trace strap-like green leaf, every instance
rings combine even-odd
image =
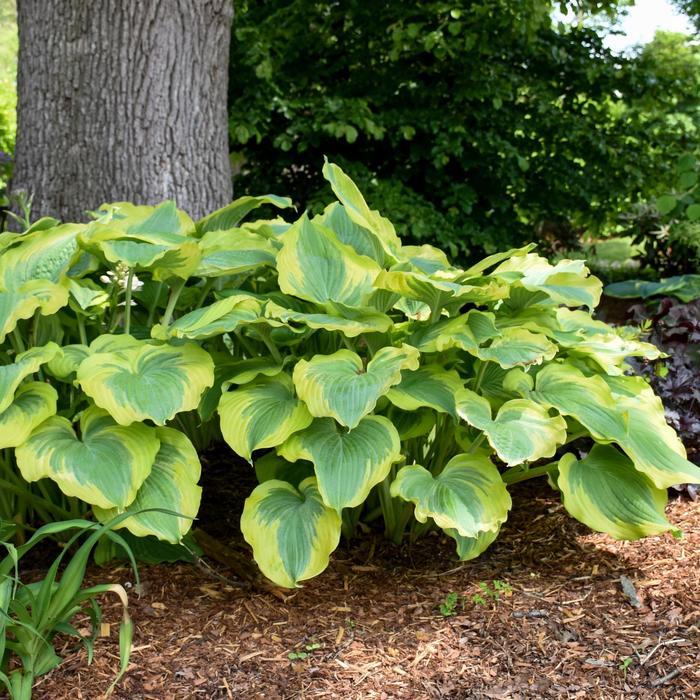
[[[99,406],[107,410],[119,424],[125,425],[148,419],[161,426],[180,412],[196,409],[204,389],[213,385],[214,379],[213,361],[207,352],[194,344],[172,345],[159,345],[149,341],[117,340],[120,336],[103,336],[91,345],[92,354],[83,361],[77,370],[77,380],[87,395]]]
[[[54,416],[45,421],[34,430],[27,441],[16,449],[17,465],[23,477],[30,482],[45,478],[53,479],[65,494],[76,497],[102,508],[124,508],[131,503],[150,472],[160,444],[154,429],[141,424],[118,426],[106,412],[91,406],[80,415],[80,438],[76,434],[72,425],[66,418]]]
[[[317,575],[327,567],[330,555],[340,542],[341,518],[336,511],[324,505],[317,488],[316,479],[312,477],[301,482],[298,490],[289,483],[273,479],[260,484],[246,500],[241,520],[241,529],[245,539],[252,547],[255,560],[263,573],[278,585],[289,588],[297,587],[299,582]]]
[[[380,349],[365,367],[359,355],[348,350],[340,350],[331,355],[315,355],[310,361],[300,360],[294,368],[294,382],[298,395],[306,403],[311,415],[318,417],[333,417],[342,425],[353,429],[362,418],[373,410],[379,398],[387,393],[390,387],[401,382],[401,370],[417,370],[419,365],[419,352],[407,344],[400,348],[388,347]]]
[[[486,434],[489,443],[503,462],[510,466],[553,456],[558,446],[566,441],[567,429],[565,420],[560,415],[550,416],[546,408],[528,399],[516,399],[508,401],[501,406],[495,419],[491,415],[491,407],[487,399],[468,389],[463,389],[457,396],[457,411],[461,418]]]
[[[429,517],[434,519],[436,524],[447,531],[454,530],[463,537],[476,538],[485,531],[497,531],[506,518],[511,506],[511,499],[496,466],[483,454],[460,454],[451,459],[440,474],[434,477],[427,469],[418,465],[405,466],[399,472],[391,487],[391,495],[415,504],[415,517],[420,522],[425,522]]]
[[[188,438],[181,432],[172,428],[160,427],[155,430],[160,446],[150,473],[139,489],[134,500],[128,508],[134,515],[120,523],[119,527],[126,528],[138,537],[152,536],[176,544],[188,532],[199,509],[202,488],[198,485],[201,472],[201,466],[196,450]],[[95,507],[95,515],[105,523],[120,514],[118,509],[105,510]],[[164,509],[187,516],[182,518],[149,509]]]
[[[667,497],[666,489],[657,488],[646,476],[635,469],[631,460],[610,445],[596,445],[585,459],[578,461],[573,454],[566,454],[559,462],[558,486],[562,493],[565,507],[571,515],[594,530],[607,533],[616,539],[634,540],[642,537],[676,529],[669,523],[664,514]]]
[[[281,444],[292,434],[307,427],[312,422],[312,417],[304,404],[295,397],[292,379],[286,373],[279,373],[274,376],[258,378],[222,395],[218,409],[223,437],[232,449],[246,460],[251,461],[252,452],[258,449],[273,447]]]
[[[355,252],[350,246],[343,244],[331,230],[311,221],[305,214],[282,236],[283,246],[277,257],[278,280],[280,289],[284,292],[315,303],[339,302],[351,306],[366,306],[369,297],[373,291],[373,283],[381,268],[376,262]]]
[[[307,460],[313,463],[318,480],[318,487],[325,504],[338,511],[361,504],[367,497],[371,489],[386,477],[393,463],[400,459],[400,438],[393,424],[382,416],[371,415],[363,418],[353,430],[348,431],[329,418],[316,419],[307,429],[294,435],[278,449],[278,453],[288,461]]]

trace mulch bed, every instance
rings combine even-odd
[[[669,508],[669,518],[686,532],[681,541],[667,535],[630,543],[595,534],[568,517],[545,483],[523,484],[514,489],[514,510],[497,543],[476,562],[459,563],[446,539],[432,535],[413,546],[395,547],[372,533],[338,549],[327,572],[293,592],[224,582],[196,567],[183,564],[142,567],[143,594],[131,596],[131,612],[137,626],[130,668],[113,697],[123,700],[178,698],[234,699],[323,698],[671,698],[700,697],[700,503],[674,499]],[[100,698],[118,667],[117,606],[105,600],[107,619],[113,623],[110,635],[97,641],[95,662],[87,668],[85,652],[64,646],[65,664],[38,681],[35,698],[50,700]],[[482,584],[507,582],[513,591],[483,605],[472,600]],[[91,572],[90,579],[133,584],[130,569],[115,567]],[[444,617],[438,608],[453,591],[460,597],[453,616]],[[624,593],[620,577],[627,577],[634,590]],[[234,576],[219,566],[221,575]],[[228,544],[241,548],[240,539]]]

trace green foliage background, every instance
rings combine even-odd
[[[418,5],[394,0],[321,3],[313,0],[249,0],[238,5],[231,60],[231,136],[236,154],[238,192],[283,191],[299,202],[320,200],[323,185],[312,166],[324,155],[341,163],[359,183],[372,206],[390,210],[403,236],[444,246],[453,256],[468,257],[532,239],[534,235],[563,242],[574,240],[581,228],[599,231],[634,200],[651,197],[680,152],[698,143],[699,51],[680,35],[662,34],[639,54],[624,58],[610,53],[590,21],[567,27],[551,21],[554,4],[545,0],[469,2],[436,0]],[[582,4],[585,17],[613,15],[621,3]]]
[[[14,0],[0,0],[0,151],[8,152],[12,150],[16,126],[16,67],[18,43],[16,20],[16,10]]]

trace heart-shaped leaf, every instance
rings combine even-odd
[[[477,538],[485,531],[496,532],[506,519],[511,506],[511,499],[496,467],[484,454],[460,454],[451,459],[442,472],[435,476],[422,466],[416,465],[405,466],[398,473],[391,487],[391,495],[415,504],[415,517],[420,522],[426,522],[430,516],[440,528],[454,530],[462,537]]]
[[[352,429],[359,423],[362,418],[373,410],[379,398],[387,393],[390,387],[401,382],[401,371],[405,369],[416,370],[419,365],[419,352],[408,344],[400,348],[388,347],[380,349],[365,367],[360,356],[349,350],[340,350],[331,355],[315,355],[310,361],[300,360],[294,368],[294,382],[298,395],[306,403],[311,415],[318,417],[333,417],[342,425]]]
[[[160,445],[150,473],[139,489],[134,500],[127,509],[133,516],[121,522],[119,527],[126,528],[139,538],[151,535],[174,544],[179,542],[190,529],[199,509],[202,488],[198,485],[201,472],[201,465],[195,448],[185,434],[171,428],[159,427],[154,430]],[[117,508],[106,510],[95,507],[95,515],[105,523],[122,512]],[[179,517],[150,509],[170,510],[188,517]]]
[[[41,347],[35,347],[17,355],[14,363],[0,366],[0,412],[4,412],[14,401],[15,393],[20,384],[25,378],[34,373],[43,365],[60,353],[59,346],[51,342]]]
[[[359,254],[373,259],[381,266],[384,262],[386,255],[384,248],[380,239],[370,231],[352,220],[346,208],[337,201],[326,207],[322,215],[314,217],[313,221],[333,231],[338,237],[341,242],[351,247]]]
[[[178,413],[195,409],[205,389],[213,385],[214,379],[213,361],[207,352],[194,344],[172,345],[159,345],[150,341],[114,340],[114,336],[103,336],[91,345],[91,354],[80,365],[77,372],[77,380],[84,391],[99,406],[109,412],[118,423],[125,425],[148,419],[161,426]]]
[[[323,504],[314,478],[310,477],[301,482],[298,489],[286,482],[273,479],[260,484],[246,500],[241,520],[241,529],[245,539],[252,547],[255,560],[263,573],[276,584],[289,588],[297,587],[299,582],[320,574],[327,566],[330,555],[340,542],[341,520],[339,513]]]
[[[273,447],[281,444],[293,433],[305,428],[312,422],[312,417],[304,404],[295,397],[292,379],[286,374],[280,373],[270,377],[261,377],[222,395],[218,409],[223,437],[232,449],[246,460],[251,461],[252,452],[258,449]]]
[[[379,265],[371,259],[359,254],[349,246],[342,243],[332,231],[311,221],[305,214],[282,236],[283,246],[277,257],[278,282],[281,291],[315,303],[339,302],[351,306],[365,306],[374,289],[373,283],[380,270]]]
[[[422,352],[439,352],[454,348],[458,348],[474,355],[478,354],[479,346],[484,343],[497,337],[501,334],[495,325],[495,317],[493,313],[479,311],[473,309],[464,314],[421,328],[410,336],[410,342]]]
[[[341,203],[350,219],[358,225],[373,234],[378,240],[389,256],[395,257],[401,247],[401,243],[391,222],[376,211],[370,209],[356,185],[337,165],[326,161],[323,168],[323,176],[329,182],[334,193]]]
[[[37,425],[56,413],[57,393],[53,387],[43,382],[28,382],[19,386],[14,397],[13,403],[0,414],[0,449],[15,447],[24,443]]]
[[[428,407],[457,417],[455,396],[463,387],[463,383],[457,372],[453,370],[445,370],[441,365],[426,365],[414,371],[407,370],[403,372],[401,382],[389,390],[387,396],[391,402],[403,410],[412,411],[422,407]]]
[[[564,506],[571,515],[594,530],[607,533],[616,539],[632,540],[676,529],[669,523],[664,514],[667,498],[666,489],[657,488],[645,475],[636,470],[631,460],[610,445],[595,445],[587,457],[578,461],[573,454],[566,454],[559,462],[557,484],[563,495]]]
[[[303,324],[313,329],[322,329],[330,331],[339,331],[348,337],[355,337],[363,333],[386,333],[391,327],[393,322],[389,316],[369,307],[350,307],[344,304],[332,303],[326,304],[326,313],[307,313],[285,308],[269,300],[265,308],[265,316],[290,324]]]
[[[468,389],[463,389],[457,396],[457,411],[460,417],[474,427],[486,434],[489,443],[502,461],[511,466],[553,456],[558,446],[566,442],[567,428],[565,420],[560,415],[550,416],[546,408],[528,399],[516,399],[508,401],[501,406],[495,419],[491,415],[491,407],[487,399]]]
[[[203,339],[217,336],[234,331],[238,326],[258,320],[262,312],[262,303],[256,298],[246,294],[241,294],[221,299],[208,306],[197,309],[182,316],[166,328],[160,324],[155,325],[151,330],[152,337],[162,340],[169,338]]]
[[[457,555],[460,561],[467,561],[475,559],[479,556],[495,541],[499,534],[499,530],[490,530],[480,533],[475,537],[463,537],[456,529],[447,529],[443,531],[454,540],[456,544]]]
[[[211,231],[229,230],[237,226],[249,212],[265,204],[269,204],[279,208],[288,208],[293,206],[290,198],[273,195],[263,195],[261,196],[246,196],[239,198],[222,208],[200,219],[196,224],[197,233],[201,235]]]
[[[13,331],[19,320],[31,318],[37,310],[43,315],[51,315],[67,305],[69,295],[67,286],[63,284],[57,284],[45,279],[35,279],[23,283],[16,288],[8,291],[0,291],[0,342],[4,341],[6,335]]]
[[[320,493],[326,505],[340,512],[343,508],[357,506],[366,499],[371,489],[386,478],[393,463],[399,460],[401,447],[398,432],[389,420],[381,416],[370,415],[363,418],[355,428],[349,431],[339,426],[332,418],[317,419],[305,430],[292,436],[278,449],[278,453],[288,461],[307,460],[314,464]]]
[[[700,469],[686,459],[683,446],[675,432],[666,422],[661,402],[650,389],[630,395],[623,393],[613,395],[608,383],[616,379],[621,392],[627,377],[612,377],[605,380],[599,376],[585,376],[579,369],[568,363],[546,365],[536,377],[536,391],[531,394],[531,398],[544,405],[554,406],[562,415],[571,416],[584,426],[598,442],[616,442],[633,461],[635,468],[647,475],[658,488],[667,488],[675,484],[700,482]]]
[[[558,348],[545,335],[534,333],[522,328],[505,328],[498,337],[494,339],[488,347],[479,347],[476,353],[482,361],[492,361],[498,363],[503,369],[510,369],[517,366],[524,366],[537,365],[552,359],[557,354]]]
[[[66,224],[45,230],[37,230],[31,233],[27,233],[14,239],[14,245],[3,252],[0,258],[0,289],[9,290],[17,290],[27,282],[35,280],[46,280],[57,284],[69,268],[71,261],[77,250],[77,237],[86,227],[81,224]]]
[[[154,429],[141,424],[118,426],[107,413],[96,407],[90,407],[80,415],[80,438],[76,434],[72,425],[66,418],[54,416],[45,421],[34,430],[27,441],[16,449],[17,465],[24,479],[30,482],[48,477],[56,482],[63,493],[76,497],[101,508],[124,508],[131,503],[150,472],[160,444]]]
[[[216,230],[205,233],[199,243],[201,259],[193,275],[201,277],[217,277],[229,275],[234,275],[250,271],[265,265],[274,265],[277,250],[268,239],[256,233],[238,228],[227,230]]]

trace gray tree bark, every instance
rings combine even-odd
[[[84,221],[86,212],[106,202],[127,200],[139,204],[154,204],[171,197],[195,219],[228,203],[233,197],[228,153],[227,94],[230,28],[233,12],[233,0],[18,0],[19,52],[18,83],[18,127],[12,192],[24,191],[33,197],[32,218],[50,214],[66,221]]]

